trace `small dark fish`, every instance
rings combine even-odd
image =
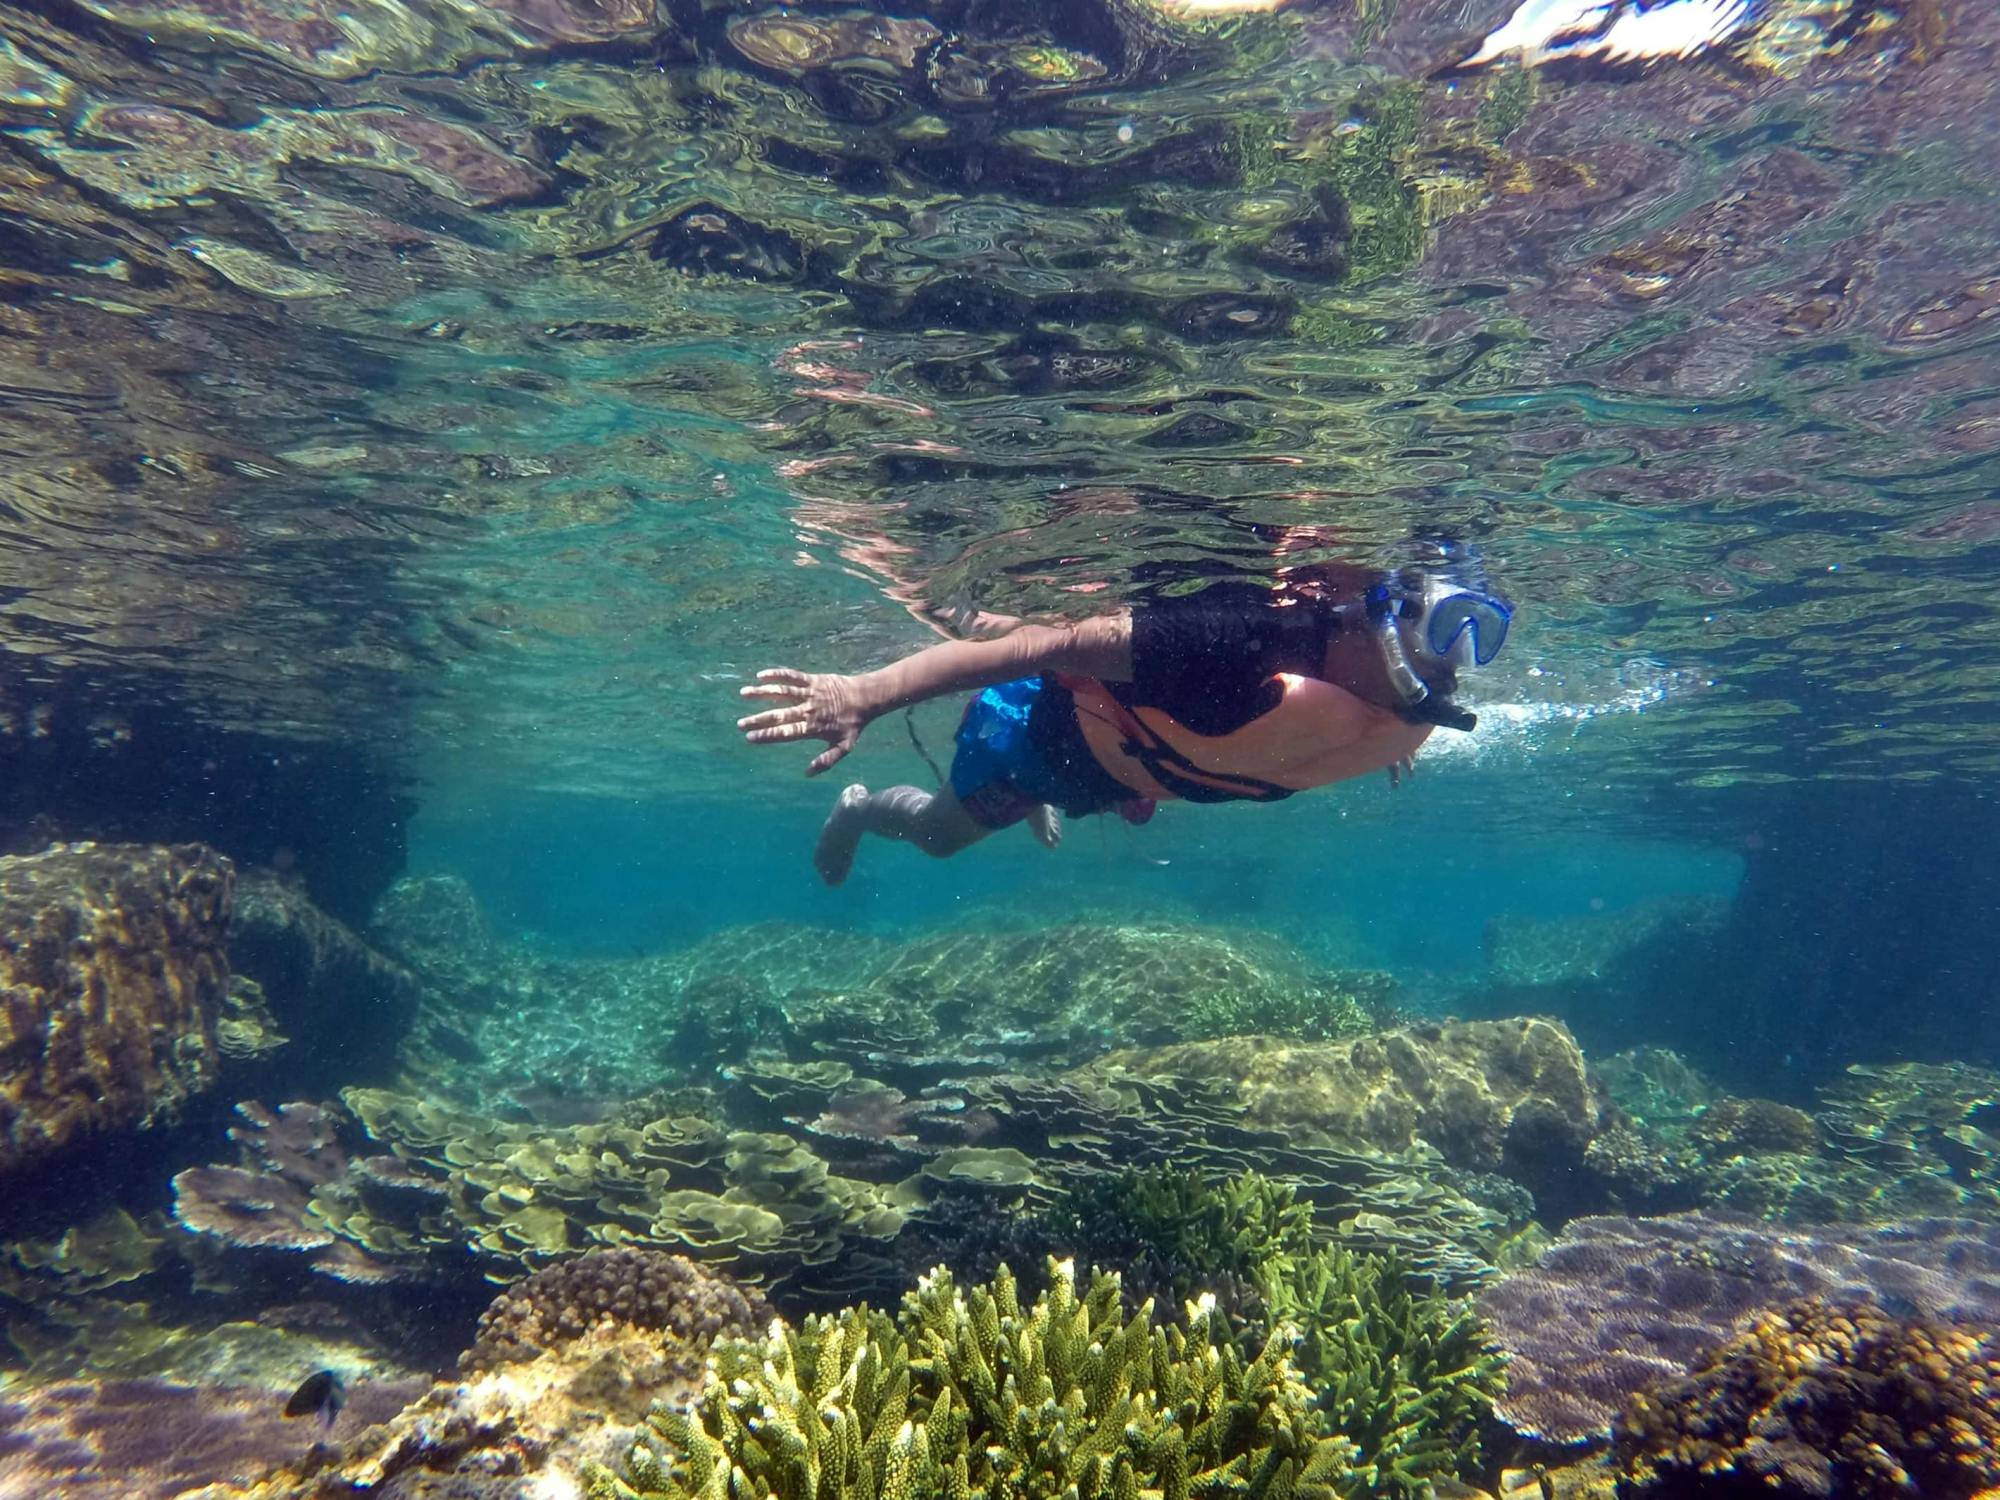
[[[338,1374],[330,1369],[321,1369],[308,1376],[291,1395],[284,1408],[283,1415],[287,1418],[296,1418],[312,1414],[317,1414],[322,1436],[330,1432],[345,1402],[346,1388]]]

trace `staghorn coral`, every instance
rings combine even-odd
[[[706,1344],[723,1334],[746,1335],[768,1322],[769,1310],[761,1296],[683,1258],[645,1249],[598,1249],[530,1275],[499,1295],[480,1317],[474,1343],[460,1358],[460,1370],[473,1374],[510,1363],[524,1363],[603,1324],[666,1332],[690,1344]]]
[[[1726,1339],[1747,1317],[1803,1296],[1864,1298],[1909,1308],[1926,1317],[1991,1319],[2000,1314],[2000,1227],[1975,1221],[1932,1219],[1873,1229],[1827,1226],[1806,1232],[1696,1213],[1656,1219],[1590,1218],[1575,1220],[1537,1262],[1481,1291],[1476,1305],[1510,1359],[1507,1390],[1496,1410],[1518,1433],[1564,1444],[1600,1437],[1631,1393],[1687,1371],[1701,1352]]]
[[[1395,1257],[1359,1256],[1337,1245],[1271,1256],[1258,1275],[1268,1318],[1295,1333],[1293,1356],[1332,1429],[1355,1446],[1354,1478],[1343,1494],[1422,1497],[1439,1478],[1476,1479],[1481,1463],[1480,1425],[1504,1383],[1504,1358],[1473,1311],[1434,1292],[1414,1292],[1408,1268]]]
[[[1893,1318],[1871,1303],[1813,1298],[1764,1315],[1685,1378],[1667,1381],[1633,1397],[1614,1427],[1614,1452],[1633,1479],[1631,1494],[1651,1500],[1768,1496],[1778,1500],[1886,1500],[1915,1493],[1929,1500],[1970,1500],[2000,1487],[2000,1326]]]
[[[1250,1171],[1212,1184],[1200,1173],[1163,1165],[1080,1182],[1064,1191],[1040,1217],[1040,1230],[1055,1244],[1093,1265],[1119,1269],[1131,1293],[1139,1298],[1154,1297],[1171,1306],[1203,1290],[1220,1291],[1224,1282],[1248,1287],[1272,1258],[1311,1250],[1312,1211],[1289,1186]]]
[[[93,1136],[166,1118],[213,1082],[219,1065],[214,1030],[228,977],[224,946],[235,878],[230,863],[205,847],[75,844],[0,860],[0,973],[0,1177],[19,1172]]]
[[[920,1283],[895,1318],[860,1307],[808,1320],[797,1331],[776,1325],[767,1339],[719,1345],[710,1385],[694,1412],[657,1411],[651,1423],[670,1453],[645,1442],[633,1448],[624,1479],[600,1468],[586,1474],[591,1500],[722,1495],[749,1485],[785,1500],[848,1496],[887,1500],[930,1494],[1073,1493],[1080,1500],[1111,1500],[1153,1490],[1172,1500],[1223,1489],[1332,1499],[1349,1459],[1348,1445],[1319,1431],[1307,1393],[1276,1339],[1248,1362],[1197,1307],[1186,1325],[1154,1326],[1149,1305],[1126,1318],[1117,1277],[1100,1273],[1080,1298],[1072,1266],[1054,1262],[1047,1291],[1026,1310],[1004,1268],[990,1285],[962,1291],[942,1269]]]

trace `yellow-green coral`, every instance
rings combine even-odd
[[[1341,1492],[1356,1496],[1418,1496],[1440,1477],[1475,1478],[1480,1463],[1479,1423],[1503,1385],[1504,1356],[1490,1341],[1483,1323],[1467,1306],[1434,1293],[1413,1294],[1408,1268],[1395,1257],[1359,1256],[1332,1245],[1304,1255],[1274,1257],[1260,1281],[1270,1317],[1297,1332],[1295,1357],[1308,1384],[1314,1387],[1329,1426],[1356,1446],[1353,1481]]]
[[[1247,1361],[1198,1306],[1183,1325],[1154,1326],[1150,1302],[1126,1318],[1117,1277],[1100,1273],[1080,1298],[1072,1265],[1051,1262],[1049,1289],[1026,1310],[1004,1268],[989,1285],[962,1291],[942,1268],[923,1280],[895,1318],[862,1307],[808,1320],[796,1330],[777,1324],[765,1339],[719,1344],[709,1387],[693,1413],[655,1412],[650,1424],[667,1449],[645,1440],[634,1447],[624,1479],[600,1467],[585,1474],[591,1500],[902,1500],[910,1496],[985,1497],[1075,1496],[1077,1500],[1182,1500],[1193,1494],[1332,1500],[1350,1472],[1351,1448],[1321,1430],[1309,1396],[1278,1339]]]

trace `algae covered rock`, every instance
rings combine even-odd
[[[0,1178],[99,1134],[151,1123],[210,1086],[219,1067],[214,1028],[229,979],[225,947],[235,876],[230,863],[206,847],[76,844],[0,861]]]
[[[718,1345],[711,1382],[694,1412],[657,1411],[651,1422],[659,1442],[634,1447],[624,1477],[600,1468],[586,1475],[592,1500],[756,1493],[794,1500],[840,1497],[891,1500],[927,1495],[1072,1494],[1083,1500],[1158,1494],[1172,1499],[1225,1491],[1333,1499],[1348,1474],[1349,1445],[1323,1432],[1279,1338],[1247,1361],[1202,1309],[1191,1307],[1188,1322],[1155,1326],[1150,1303],[1127,1317],[1116,1276],[1098,1275],[1080,1295],[1072,1265],[1053,1263],[1046,1292],[1027,1308],[1004,1268],[988,1286],[960,1289],[942,1269],[924,1280],[893,1317],[863,1307],[773,1330],[767,1339]]]
[[[1507,1170],[1532,1186],[1576,1166],[1600,1125],[1600,1109],[1576,1041],[1560,1022],[1537,1018],[1464,1022],[1380,1032],[1340,1042],[1296,1043],[1264,1037],[1247,1037],[1112,1054],[1084,1072],[1099,1077],[1166,1075],[1214,1081],[1235,1094],[1252,1124],[1289,1131],[1305,1131],[1340,1144],[1397,1152],[1427,1142],[1454,1166],[1479,1171]]]

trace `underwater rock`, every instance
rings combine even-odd
[[[2000,1314],[2000,1226],[1952,1219],[1919,1220],[1874,1230],[1830,1226],[1805,1232],[1693,1213],[1658,1219],[1586,1218],[1575,1220],[1533,1266],[1508,1274],[1478,1294],[1477,1307],[1510,1357],[1507,1389],[1497,1413],[1521,1434],[1559,1444],[1600,1439],[1629,1397],[1657,1381],[1686,1374],[1700,1354],[1731,1337],[1746,1318],[1805,1296],[1869,1300],[1909,1309],[1926,1318],[1994,1321]]]
[[[703,202],[687,208],[662,225],[651,243],[650,258],[666,263],[688,275],[723,275],[756,282],[787,283],[798,281],[805,275],[809,260],[808,248],[795,236],[775,226],[756,224],[713,203]]]
[[[259,1088],[311,1093],[331,1090],[339,1081],[387,1062],[423,999],[420,983],[405,969],[373,948],[346,924],[316,907],[302,887],[268,871],[248,870],[241,874],[228,946],[232,970],[257,982],[271,1022],[297,1045],[259,1082]]]
[[[1894,1318],[1872,1303],[1812,1298],[1765,1315],[1713,1353],[1691,1375],[1654,1386],[1632,1398],[1614,1427],[1614,1453],[1631,1478],[1628,1492],[1638,1500],[1691,1500],[1756,1495],[1782,1500],[1885,1500],[1917,1493],[1929,1500],[1971,1500],[2000,1486],[2000,1325]]]
[[[1662,1047],[1639,1047],[1594,1060],[1590,1070],[1611,1104],[1623,1112],[1651,1125],[1688,1121],[1717,1097],[1718,1090],[1678,1052]]]
[[[0,1178],[24,1169],[92,1136],[165,1118],[213,1083],[219,1063],[214,1032],[228,977],[225,943],[235,876],[228,862],[206,848],[79,843],[28,856],[0,858]]]
[[[1561,1178],[1579,1164],[1600,1123],[1600,1110],[1576,1041],[1557,1020],[1465,1021],[1382,1032],[1338,1042],[1296,1043],[1265,1037],[1240,1037],[1150,1050],[1117,1052],[1081,1071],[1081,1076],[1111,1078],[1168,1075],[1210,1080],[1234,1092],[1252,1124],[1290,1132],[1306,1131],[1343,1146],[1401,1152],[1420,1142],[1433,1146],[1454,1166],[1476,1171],[1503,1170],[1533,1188]]]
[[[83,1500],[167,1500],[213,1484],[228,1493],[305,1452],[321,1434],[283,1416],[286,1389],[145,1378],[66,1382],[0,1393],[0,1494]],[[368,1379],[354,1384],[341,1420],[342,1429],[384,1419],[407,1403],[421,1388],[416,1382]]]
[[[575,1476],[586,1463],[612,1461],[631,1446],[637,1425],[654,1405],[684,1406],[698,1393],[713,1337],[760,1334],[770,1319],[760,1297],[678,1257],[637,1250],[594,1251],[538,1273],[499,1295],[480,1320],[478,1341],[463,1356],[458,1380],[441,1380],[422,1393],[411,1390],[401,1411],[376,1415],[369,1426],[343,1422],[347,1437],[242,1489],[216,1494],[210,1500],[293,1500],[353,1493],[458,1500],[523,1500],[532,1495],[576,1495]]]

